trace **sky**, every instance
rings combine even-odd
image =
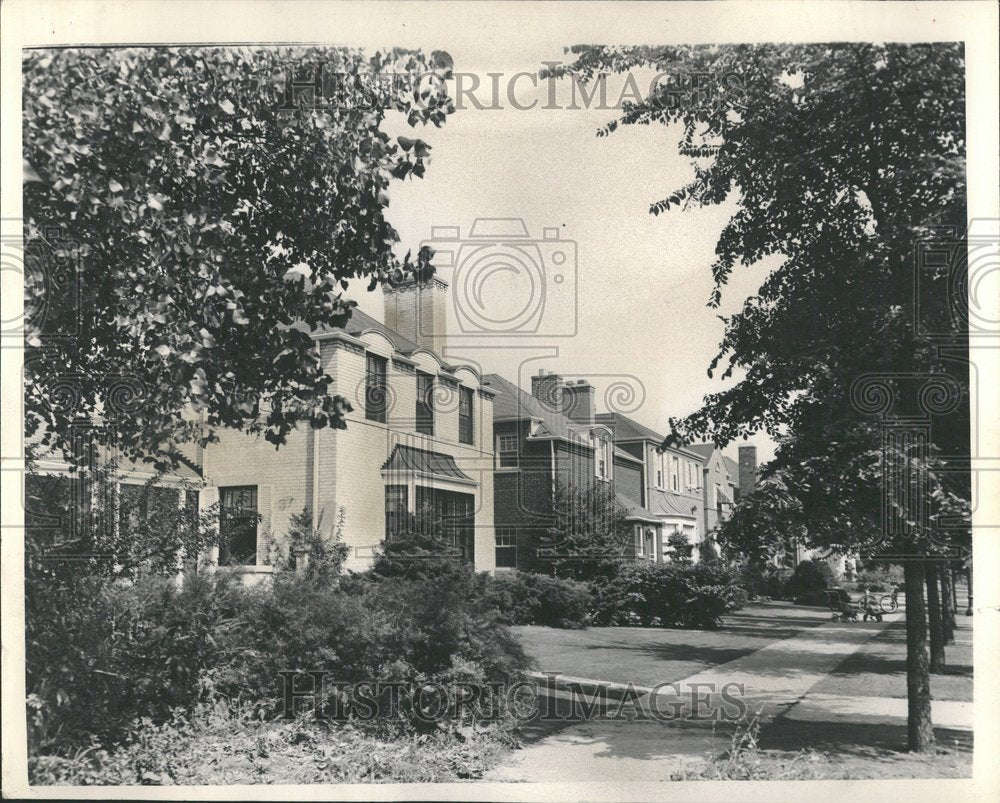
[[[513,218],[522,220],[532,240],[542,240],[545,229],[557,229],[559,242],[544,241],[522,258],[501,246],[477,245],[458,252],[455,267],[438,266],[438,275],[449,281],[448,330],[450,361],[475,363],[483,372],[496,372],[527,389],[538,368],[595,385],[598,412],[615,409],[660,432],[669,432],[668,418],[694,412],[705,395],[728,386],[706,374],[724,329],[718,315],[732,313],[759,285],[767,271],[760,267],[736,270],[718,311],[705,306],[713,286],[710,268],[718,234],[736,207],[731,201],[717,207],[678,209],[653,217],[648,207],[691,180],[690,161],[676,153],[679,131],[662,126],[629,126],[601,139],[595,133],[616,114],[611,109],[587,108],[580,97],[573,108],[570,82],[558,82],[556,109],[544,109],[550,87],[541,81],[536,92],[527,77],[518,78],[514,98],[523,106],[539,101],[533,110],[518,110],[505,95],[509,77],[520,72],[537,73],[545,61],[565,61],[561,47],[529,41],[486,52],[471,41],[449,49],[457,72],[479,75],[480,86],[473,94],[485,108],[479,110],[468,98],[441,128],[411,129],[401,119],[386,120],[388,133],[422,138],[433,147],[425,178],[392,183],[387,217],[401,235],[401,254],[435,240],[433,227],[454,227],[464,239],[477,219]],[[477,313],[508,318],[521,310],[538,310],[516,333],[487,330]],[[356,282],[348,293],[366,313],[383,319],[381,292]],[[774,446],[763,436],[754,440],[761,460],[771,457]],[[499,103],[494,104],[488,72],[502,73]],[[617,98],[621,79],[609,84],[609,104]],[[644,89],[652,74],[642,74],[636,82]],[[567,255],[561,267],[553,262],[558,251]],[[462,86],[469,87],[475,80],[465,76]]]

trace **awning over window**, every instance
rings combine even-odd
[[[387,461],[383,464],[382,471],[397,472],[403,472],[434,476],[453,481],[467,482],[471,483],[475,481],[460,469],[451,455],[419,449],[403,445],[396,445]]]
[[[638,521],[648,523],[657,524],[661,523],[659,518],[633,500],[630,499],[620,492],[616,492],[616,498],[618,502],[626,511],[626,521]]]

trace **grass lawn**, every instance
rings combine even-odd
[[[648,686],[680,680],[704,669],[730,661],[759,649],[774,641],[788,638],[828,620],[825,610],[782,602],[752,603],[740,611],[725,617],[723,626],[718,631],[631,627],[603,627],[584,630],[566,630],[534,626],[512,628],[522,639],[529,654],[536,659],[539,670],[604,681],[627,682]]]

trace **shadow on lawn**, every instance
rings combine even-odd
[[[907,729],[905,725],[844,723],[827,721],[817,722],[792,720],[780,715],[761,730],[758,743],[759,748],[765,750],[787,750],[812,749],[840,756],[875,758],[907,752]],[[936,740],[940,746],[961,752],[973,752],[973,734],[969,731],[935,727]]]

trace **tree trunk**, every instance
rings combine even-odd
[[[934,735],[931,714],[931,709],[927,623],[924,602],[924,564],[918,560],[908,560],[904,565],[904,576],[906,599],[907,671],[908,733],[909,750],[913,752],[930,752],[934,750]]]
[[[942,606],[942,621],[945,644],[954,644],[956,623],[954,600],[954,590],[952,585],[951,570],[947,563],[942,563],[940,567]]]
[[[935,673],[943,672],[946,664],[944,640],[944,631],[942,621],[942,609],[939,588],[937,567],[936,563],[931,562],[924,567],[927,590],[927,603],[929,623],[930,649],[930,672]]]

